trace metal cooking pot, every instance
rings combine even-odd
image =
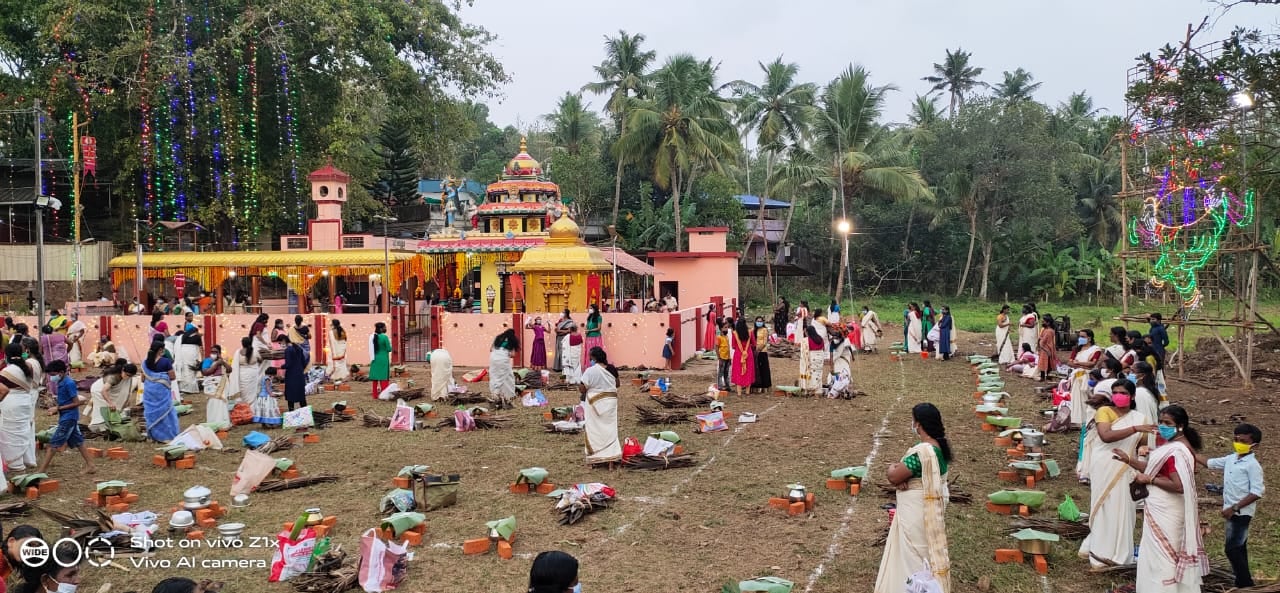
[[[226,523],[218,526],[218,530],[221,536],[225,539],[229,539],[233,540],[238,538],[243,532],[245,528],[245,523]]]
[[[1020,551],[1027,554],[1040,555],[1047,555],[1049,552],[1050,542],[1044,540],[1034,539],[1019,540],[1019,547]]]
[[[207,506],[211,501],[211,491],[208,487],[202,486],[195,486],[186,490],[183,495],[184,501],[184,508],[188,505],[198,505]]]
[[[238,494],[233,498],[232,503],[232,508],[243,508],[249,506],[249,495],[241,493],[243,494]]]
[[[180,510],[175,512],[170,516],[169,525],[172,528],[183,528],[192,526],[195,523],[193,514],[190,511]]]
[[[1035,448],[1042,447],[1044,442],[1044,433],[1042,432],[1030,429],[1022,430],[1022,442],[1025,447]]]

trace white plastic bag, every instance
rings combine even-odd
[[[360,556],[358,568],[358,582],[366,593],[378,593],[395,589],[405,578],[407,567],[407,546],[401,543],[384,541],[378,537],[376,529],[370,528],[362,535],[360,545]]]
[[[277,534],[278,546],[273,553],[269,582],[285,581],[295,576],[305,573],[317,540],[315,532],[312,528],[305,528],[297,540],[292,540],[288,531]]]
[[[924,567],[920,570],[908,577],[905,586],[904,593],[943,593],[944,589],[933,573],[928,563],[926,561]]]
[[[311,406],[309,405],[302,408],[286,412],[283,416],[283,427],[287,429],[292,428],[308,428],[314,426],[314,418]]]
[[[391,383],[378,395],[378,399],[384,401],[389,401],[396,399],[395,394],[400,390],[399,383]]]
[[[389,428],[393,431],[412,431],[414,428],[414,420],[415,412],[414,408],[408,405],[402,400],[397,400],[396,409],[392,415]]]

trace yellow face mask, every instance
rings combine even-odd
[[[1244,455],[1250,452],[1253,446],[1254,445],[1237,442],[1233,442],[1233,447],[1235,452],[1239,455]]]

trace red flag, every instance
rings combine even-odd
[[[515,301],[523,301],[525,298],[525,289],[523,276],[517,274],[513,274],[508,278],[511,283],[512,290]]]
[[[181,272],[174,273],[173,281],[177,297],[182,299],[185,295],[185,274]]]
[[[91,136],[85,136],[81,138],[81,154],[82,166],[85,173],[96,177],[96,139]]]
[[[588,275],[587,288],[587,303],[590,304],[594,303],[599,305],[601,298],[601,280],[599,275],[593,274]]]

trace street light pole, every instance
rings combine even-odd
[[[37,307],[38,326],[43,327],[45,320],[45,277],[43,233],[43,191],[41,111],[41,102],[38,98],[33,103],[34,137],[34,165],[35,179],[34,183],[35,195],[37,250],[36,254],[37,264],[38,300]]]
[[[851,223],[846,219],[842,219],[837,222],[836,229],[843,237],[843,244],[841,252],[841,259],[835,291],[835,302],[839,303],[841,298],[848,264],[849,240],[849,235],[851,231]]]

